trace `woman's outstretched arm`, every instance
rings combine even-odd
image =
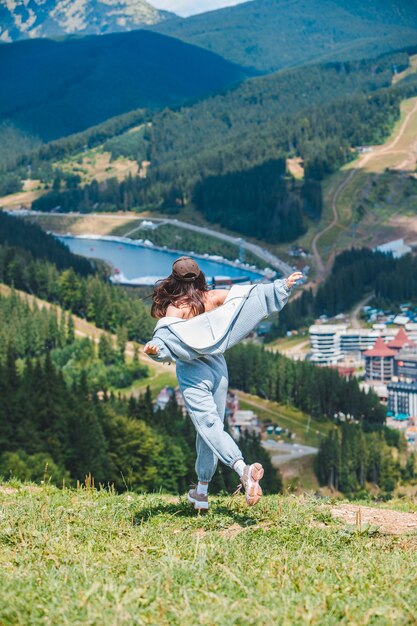
[[[291,289],[297,282],[303,278],[303,273],[298,271],[299,272],[295,272],[285,279],[286,284],[289,289]]]
[[[154,338],[146,344],[144,348],[144,352],[151,358],[156,361],[164,363],[173,363],[176,359],[172,353],[165,344],[164,342],[157,338]]]

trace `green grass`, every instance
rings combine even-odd
[[[159,393],[165,386],[177,387],[178,383],[175,372],[175,368],[171,366],[167,366],[167,372],[159,372],[155,373],[150,369],[150,376],[136,381],[129,387],[120,390],[123,395],[137,395],[144,392],[148,386],[149,387],[153,396]]]
[[[331,421],[319,421],[309,417],[309,416],[296,408],[261,399],[262,398],[241,392],[237,392],[240,400],[240,408],[244,410],[253,410],[263,422],[276,423],[283,428],[287,428],[295,434],[295,442],[314,446],[318,446],[323,438],[332,427]]]
[[[289,337],[281,337],[265,344],[267,349],[270,349],[276,351],[282,351],[297,347],[302,344],[309,340],[307,333],[302,335],[293,335]]]
[[[352,529],[331,518],[327,505],[318,500],[285,496],[267,496],[253,509],[246,508],[242,498],[216,497],[208,515],[197,515],[184,499],[153,495],[115,494],[107,491],[57,489],[47,486],[18,486],[13,493],[0,492],[0,622],[2,626],[151,625],[211,626],[282,625],[317,625],[321,626],[374,624],[379,625],[414,625],[417,606],[415,590],[415,572],[417,564],[417,535],[393,537]]]
[[[289,492],[316,492],[319,488],[319,484],[314,469],[314,461],[316,457],[315,455],[308,455],[301,458],[295,459],[282,464],[279,467],[284,483],[284,488]]]
[[[375,246],[386,240],[401,236],[392,220],[395,216],[411,217],[415,215],[416,194],[414,188],[415,179],[402,175],[399,171],[392,170],[385,172],[386,168],[394,168],[415,152],[413,147],[417,130],[417,113],[413,114],[406,125],[398,142],[393,149],[379,155],[379,149],[387,148],[398,135],[406,118],[407,114],[411,112],[417,101],[415,97],[402,101],[401,106],[401,116],[394,125],[389,137],[381,144],[368,162],[363,164],[361,157],[352,161],[323,181],[323,212],[320,222],[307,221],[308,231],[296,242],[311,251],[312,242],[316,234],[324,229],[333,219],[332,202],[337,189],[349,175],[352,169],[356,170],[355,174],[339,195],[337,201],[338,223],[319,238],[318,247],[320,254],[326,263],[331,254],[356,245]],[[282,256],[287,247],[280,244],[277,248],[277,254]],[[365,206],[365,213],[362,217],[357,214],[358,205]],[[357,224],[354,239],[352,227],[353,223]],[[408,176],[413,173],[408,170]]]

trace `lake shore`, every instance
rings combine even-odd
[[[276,275],[275,270],[263,270],[259,269],[255,266],[246,264],[237,260],[233,261],[217,255],[202,254],[198,254],[191,251],[174,250],[167,247],[156,246],[149,239],[142,239],[134,240],[126,237],[111,235],[99,235],[91,233],[76,235],[69,233],[64,234],[51,232],[51,234],[61,240],[75,240],[97,242],[109,242],[134,248],[146,249],[152,251],[177,255],[191,255],[196,258],[205,261],[236,269],[242,272],[248,271],[248,280],[255,282],[258,280],[272,280]],[[118,272],[114,272],[110,278],[113,283],[117,284],[135,286],[146,286],[152,284],[157,280],[164,277],[164,275],[146,275],[130,278],[126,276],[124,272],[119,270]],[[221,279],[239,278],[239,276],[228,276],[223,274],[219,275],[215,275],[216,280]],[[118,269],[115,265],[107,259],[102,259],[110,263],[114,269]]]

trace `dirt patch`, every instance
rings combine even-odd
[[[268,530],[271,526],[270,522],[266,522],[259,524],[246,526],[242,526],[237,523],[233,524],[230,526],[219,531],[218,530],[218,535],[227,538],[233,538],[243,532],[250,530],[260,530],[258,529]],[[210,531],[200,528],[195,531],[194,534],[199,537],[203,537]],[[182,532],[180,531],[173,531],[176,532]]]
[[[4,495],[16,493],[18,491],[16,488],[8,487],[4,487],[0,486],[0,494],[6,494]]]
[[[37,179],[26,179],[22,181],[23,185],[23,191],[26,192],[38,190],[42,188],[43,186],[41,180]]]
[[[45,190],[34,190],[32,191],[23,191],[13,194],[1,197],[0,200],[0,208],[3,209],[30,208],[33,201],[38,198],[42,195],[45,194]]]
[[[404,237],[406,243],[414,243],[417,238],[417,218],[412,216],[396,215],[391,217],[389,221],[389,225],[395,229],[395,234],[400,237]]]
[[[245,528],[236,523],[237,524],[233,524],[229,527],[220,531],[219,534],[224,537],[232,538],[236,536],[242,532],[243,531],[248,529],[246,528]]]
[[[106,235],[111,234],[115,227],[123,225],[130,222],[129,218],[125,218],[119,215],[113,216],[97,216],[88,216],[80,218],[71,226],[70,231],[72,234],[77,235],[93,234],[98,235]]]
[[[304,178],[304,164],[303,160],[299,157],[295,157],[287,159],[287,168],[289,172],[294,178],[299,179]]]
[[[134,176],[138,173],[139,168],[137,162],[121,157],[113,161],[111,159],[111,153],[102,151],[99,149],[94,149],[82,156],[65,161],[59,161],[55,164],[64,171],[68,173],[72,173],[80,176],[82,184],[88,184],[94,179],[99,182],[103,182],[109,178],[116,177],[119,181],[124,179],[130,174]]]
[[[357,525],[358,529],[368,524],[374,527],[377,526],[380,532],[386,534],[400,535],[417,531],[417,514],[373,507],[369,507],[350,504],[342,504],[329,509],[333,517],[351,525]]]

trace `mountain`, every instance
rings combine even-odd
[[[144,0],[0,0],[0,40],[8,42],[26,38],[63,36],[69,34],[99,34],[132,30],[144,26],[158,23],[173,15],[167,12],[159,11]]]
[[[330,60],[342,60],[368,57],[405,46],[417,44],[417,0],[328,0],[255,0],[240,5],[194,16],[186,19],[178,18],[172,19],[151,28],[213,51],[238,64],[266,72],[277,70],[286,67]]]
[[[153,32],[139,30],[130,32],[98,36],[72,37],[57,41],[44,39],[30,40],[0,45],[0,83],[2,87],[2,97],[0,103],[0,121],[5,121],[46,141],[80,131],[116,115],[142,107],[156,109],[177,104],[222,89],[246,76],[241,68],[208,51]]]

